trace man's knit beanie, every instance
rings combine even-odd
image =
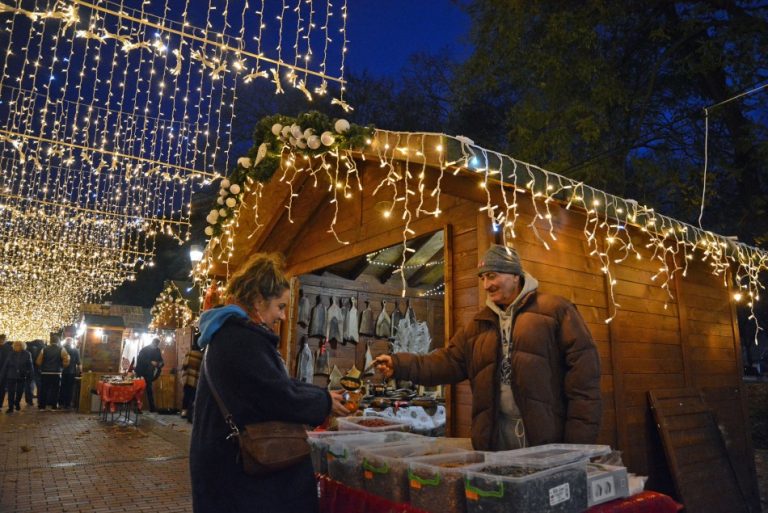
[[[522,266],[519,255],[514,248],[493,244],[486,252],[481,261],[478,267],[478,276],[488,272],[492,272],[519,275],[523,274]]]

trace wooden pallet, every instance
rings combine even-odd
[[[648,392],[652,410],[658,427],[678,497],[688,512],[727,513],[747,513],[752,511],[740,484],[714,416],[705,403],[699,391],[694,389],[676,389],[672,390],[657,390]]]

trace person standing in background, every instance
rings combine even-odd
[[[197,340],[193,340],[191,348],[184,357],[182,365],[183,398],[181,416],[192,423],[194,403],[202,358],[202,352],[197,344]]]
[[[13,349],[11,354],[7,356],[4,363],[0,369],[0,380],[4,380],[7,385],[8,397],[8,408],[5,412],[9,414],[15,410],[20,411],[20,401],[23,394],[25,378],[33,372],[33,368],[31,356],[24,342],[17,341],[12,344]]]
[[[75,378],[81,371],[80,353],[71,337],[67,337],[64,341],[64,347],[70,358],[69,365],[63,369],[61,390],[59,398],[59,406],[66,409],[70,409],[72,402],[72,394],[74,386]]]
[[[33,373],[25,380],[24,393],[26,402],[28,406],[33,406],[33,399],[37,394],[39,403],[39,397],[41,386],[41,374],[39,368],[35,365],[33,365]],[[27,344],[27,349],[30,353],[33,362],[36,362],[37,358],[44,346],[43,340],[36,339]],[[33,383],[36,386],[33,393]]]
[[[59,398],[62,371],[69,365],[70,357],[66,350],[59,346],[59,340],[57,335],[52,333],[50,337],[49,345],[44,348],[39,354],[36,360],[36,364],[40,367],[41,375],[41,389],[38,395],[38,406],[42,411],[48,407],[52,409],[58,409],[57,403]]]
[[[0,334],[0,368],[1,370],[6,361],[12,353],[12,346],[11,342],[6,340],[6,334]],[[0,409],[2,407],[6,393],[6,384],[1,375],[0,377]],[[10,407],[13,403],[12,399],[9,399],[9,405]]]
[[[152,385],[159,375],[164,364],[162,354],[159,347],[160,343],[160,338],[154,337],[150,344],[141,349],[137,357],[136,367],[135,371],[136,375],[143,378],[146,384],[146,393],[150,412],[155,412],[155,405]]]

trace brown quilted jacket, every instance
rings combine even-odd
[[[533,291],[521,300],[515,312],[511,347],[513,393],[522,415],[529,446],[551,443],[596,443],[602,410],[600,387],[600,365],[598,353],[591,335],[576,307],[564,298]],[[496,422],[499,399],[499,380],[498,363],[502,355],[498,317],[490,308],[486,307],[476,315],[472,324],[458,331],[445,347],[424,355],[401,353],[393,355],[395,377],[426,385],[450,384],[469,379],[473,390],[471,434],[474,448],[478,450],[493,450],[498,427]]]

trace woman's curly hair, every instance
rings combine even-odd
[[[258,299],[270,300],[281,296],[285,290],[290,288],[290,282],[284,271],[283,257],[279,254],[255,253],[230,279],[226,288],[226,296],[240,304],[251,308]]]

